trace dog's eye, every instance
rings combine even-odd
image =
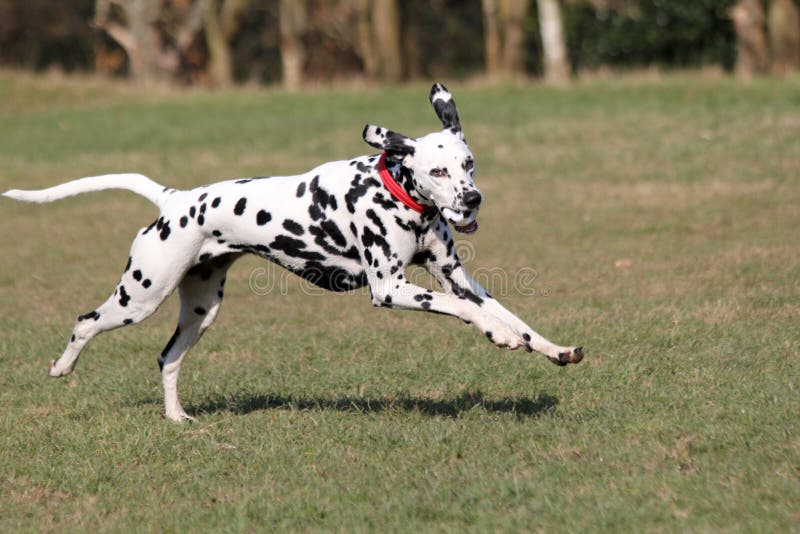
[[[439,168],[435,168],[430,171],[431,176],[436,177],[442,177],[445,175],[445,171],[443,169]]]
[[[470,160],[472,159],[465,161],[465,169],[468,171],[472,170],[474,166],[474,160]]]

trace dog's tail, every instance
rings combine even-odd
[[[144,197],[160,208],[165,197],[164,192],[168,190],[142,174],[127,173],[125,174],[111,174],[77,179],[63,184],[40,190],[20,190],[14,189],[4,192],[4,196],[20,201],[40,203],[45,203],[84,193],[109,189],[127,189]]]

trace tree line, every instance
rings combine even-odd
[[[358,77],[383,82],[396,82],[423,77],[484,75],[493,78],[541,77],[552,83],[565,83],[577,71],[606,67],[637,67],[655,65],[671,68],[718,65],[744,76],[772,73],[783,74],[800,68],[800,0],[269,0],[73,0],[65,3],[46,0],[5,0],[0,3],[0,64],[39,70],[55,67],[70,71],[90,71],[142,81],[163,81],[222,86],[245,82],[280,83],[290,90],[306,83]]]

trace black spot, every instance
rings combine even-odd
[[[399,208],[397,202],[392,198],[387,199],[381,192],[376,192],[372,199],[372,201],[386,211]]]
[[[161,359],[158,360],[159,368],[163,371],[163,358],[165,358],[173,346],[179,336],[181,331],[179,326],[177,326],[173,334],[166,345],[162,351],[161,355]]]
[[[490,340],[493,340],[493,336],[491,331],[486,331],[485,333],[486,337]]]
[[[293,234],[299,236],[304,234],[305,232],[302,225],[291,219],[287,219],[283,221],[282,226],[287,230]]]
[[[430,309],[431,305],[432,304],[428,301],[425,301],[421,303],[421,307],[426,310]]]
[[[336,292],[341,292],[359,288],[367,284],[367,277],[364,271],[353,273],[339,267],[325,265],[316,261],[308,261],[304,266],[299,267],[284,266],[288,269],[297,274],[306,280],[324,289]]]
[[[250,182],[254,179],[250,178],[246,178],[248,179],[241,179],[234,182],[237,184],[245,184]]]
[[[384,302],[388,304],[390,304],[392,303],[392,299],[391,295],[386,295],[384,298]]]
[[[127,272],[130,268],[132,264],[132,257],[129,256],[124,272]]]
[[[381,183],[373,178],[366,179],[362,181],[362,174],[356,174],[350,184],[350,189],[345,195],[345,201],[347,208],[350,213],[355,213],[355,204],[360,198],[366,195],[371,187],[378,187]],[[366,172],[370,169],[358,161],[359,170],[362,172]]]
[[[385,226],[381,220],[373,209],[368,209],[366,212],[367,217],[377,226],[381,234],[385,236],[387,234],[387,230]]]
[[[325,256],[317,252],[303,250],[306,246],[306,242],[283,235],[278,235],[269,246],[274,249],[282,251],[291,257],[315,261],[321,261],[325,259]]]
[[[344,236],[336,223],[332,220],[324,220],[320,225],[327,235],[331,237],[335,244],[341,247],[346,246],[347,242]]]
[[[429,262],[436,262],[436,257],[433,253],[428,250],[424,250],[414,254],[412,258],[411,263],[417,265],[424,265]]]
[[[73,342],[77,339],[76,338],[75,334],[72,334],[70,341]]]
[[[384,237],[371,231],[369,227],[364,227],[361,238],[362,243],[366,249],[372,246],[377,246],[381,247],[385,257],[388,258],[391,256],[391,247]]]
[[[204,214],[206,210],[206,204],[204,203],[200,206],[199,211],[199,213]]]
[[[298,186],[296,191],[296,195],[298,199],[304,195],[306,186],[305,182],[301,182]]]
[[[270,213],[269,213],[264,210],[260,210],[257,214],[256,221],[259,226],[262,226],[266,224],[270,221],[272,217]]]
[[[221,290],[219,290],[217,294],[220,299],[223,298],[223,291]]]
[[[96,310],[94,310],[86,314],[81,315],[76,319],[79,321],[83,321],[88,319],[92,319],[96,321],[99,319],[100,315]]]
[[[482,298],[471,291],[467,289],[461,287],[454,283],[453,282],[452,287],[453,293],[460,298],[468,300],[480,306],[484,303]]]
[[[160,237],[162,241],[164,241],[169,237],[171,230],[168,222],[167,222],[165,223],[164,223],[160,233]]]
[[[126,307],[129,301],[130,301],[130,297],[127,293],[125,289],[124,285],[120,285],[119,290],[119,296],[120,294],[119,302],[120,306],[125,307]]]
[[[207,197],[207,193],[202,193],[198,198],[198,202],[202,202]]]
[[[246,206],[247,200],[246,196],[239,199],[239,200],[236,204],[233,211],[235,215],[240,216],[244,213]]]
[[[142,281],[142,285],[145,289],[150,287],[151,285],[151,281],[150,279],[146,279]]]
[[[185,227],[188,223],[188,219],[186,216],[182,216],[179,222],[179,223],[182,228]]]
[[[202,307],[199,307],[199,306],[194,309],[194,312],[198,315],[202,316],[206,314],[206,310]]]
[[[213,230],[212,233],[215,237],[219,237],[223,234],[218,230]]]
[[[213,208],[217,208],[219,205],[221,201],[221,197],[217,197],[212,201],[211,206]]]
[[[132,274],[134,279],[139,282],[142,278],[142,274],[140,270],[135,270]]]
[[[127,319],[124,319],[123,324],[128,325],[133,323],[133,319],[129,318],[125,318]]]
[[[524,333],[522,336],[525,341],[528,342],[531,340],[531,336],[527,333]]]
[[[315,221],[320,219],[324,216],[322,211],[317,204],[312,204],[311,206],[310,204],[308,211],[311,218]]]
[[[202,214],[198,215],[197,220],[198,225],[202,226],[204,223],[204,216],[205,215]]]
[[[336,199],[323,188],[318,185],[319,181],[319,175],[316,175],[311,181],[309,185],[309,191],[312,192],[312,200],[314,204],[318,206],[320,210],[325,210],[329,206],[334,210],[338,209]]]
[[[192,218],[194,218],[196,213],[196,208],[193,206],[191,206],[189,212],[189,216]]]

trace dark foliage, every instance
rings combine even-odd
[[[735,35],[727,11],[735,0],[697,0],[685,1],[663,0],[639,0],[627,4],[623,10],[596,10],[587,2],[569,6],[565,11],[565,23],[570,61],[574,69],[595,68],[604,65],[623,67],[638,67],[652,65],[668,67],[693,67],[712,64],[721,65],[727,69],[732,68],[735,58]]]

